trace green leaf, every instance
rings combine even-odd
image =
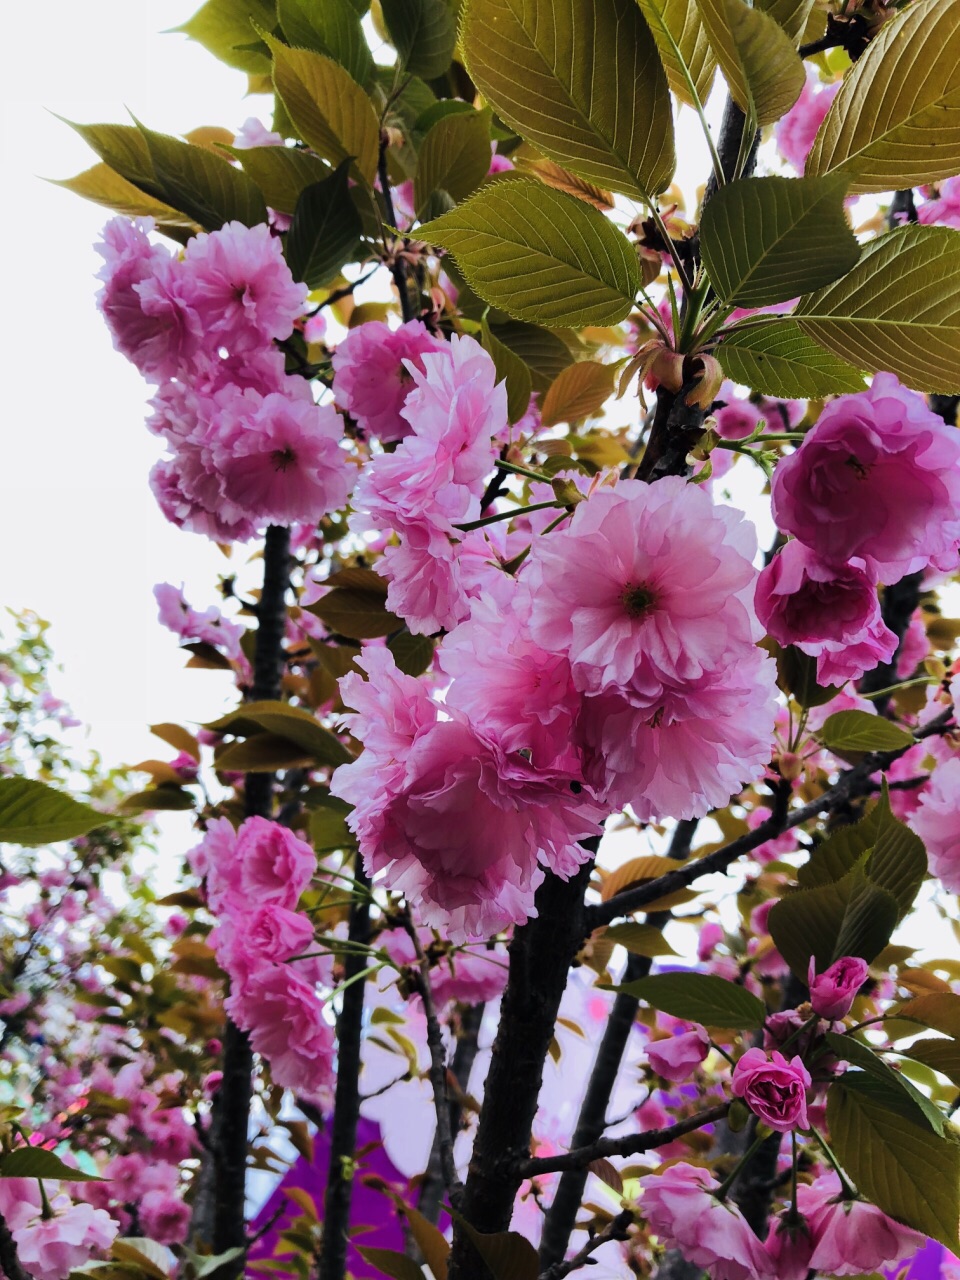
[[[346,587],[337,587],[308,607],[308,611],[320,618],[332,632],[353,639],[369,639],[388,635],[403,626],[403,621],[387,609],[384,596],[376,592]]]
[[[459,202],[475,191],[487,175],[490,165],[489,112],[470,111],[444,115],[428,130],[420,146],[414,185],[415,205],[418,215],[425,210],[431,195],[438,191],[446,192],[454,202]]]
[[[261,52],[252,47],[256,41],[255,26],[271,30],[276,20],[275,7],[271,0],[209,0],[183,25],[174,29],[199,43],[220,60],[230,66],[250,74],[268,74],[270,69],[270,62],[266,51]]]
[[[162,189],[157,179],[144,134],[136,126],[113,124],[78,124],[65,120],[87,143],[105,164],[133,185],[161,202],[166,203]]]
[[[146,194],[104,163],[100,163],[71,178],[52,181],[57,185],[95,203],[123,214],[136,217],[152,217],[159,223],[194,230],[199,229],[196,223],[171,206]]]
[[[0,1156],[0,1178],[42,1178],[73,1182],[92,1181],[105,1181],[100,1176],[87,1173],[69,1166],[53,1152],[39,1147],[19,1147]]]
[[[528,410],[532,391],[532,382],[531,371],[524,361],[502,342],[491,329],[485,316],[481,328],[482,344],[494,362],[498,381],[506,381],[508,405],[508,418],[511,423],[517,423]]]
[[[909,386],[924,391],[949,394],[960,390],[960,232],[944,227],[912,225],[896,229],[868,243],[857,266],[841,280],[801,299],[794,313],[804,333],[826,347],[870,372],[891,371]]]
[[[209,231],[217,230],[226,222],[237,221],[251,227],[267,220],[266,206],[258,188],[249,176],[209,149],[140,127],[155,175],[165,200]]]
[[[331,176],[331,168],[309,153],[299,148],[282,146],[264,146],[252,148],[223,147],[243,168],[260,190],[269,208],[291,215],[295,212],[298,198],[304,189]]]
[[[545,392],[561,371],[574,362],[574,356],[566,342],[559,336],[549,330],[517,321],[508,321],[502,324],[491,324],[491,334],[512,352],[521,358],[530,371],[533,392]]]
[[[652,36],[635,0],[544,0],[469,0],[463,21],[462,44],[470,76],[500,117],[545,155],[601,187],[646,200],[669,186],[675,167],[673,124],[667,80]]]
[[[818,735],[822,744],[830,750],[844,752],[866,752],[896,750],[908,747],[914,743],[913,735],[882,716],[873,713],[857,710],[836,712],[826,719]]]
[[[277,92],[301,138],[323,159],[334,165],[353,158],[356,173],[367,183],[372,182],[378,162],[380,132],[378,119],[372,103],[363,90],[338,63],[327,57],[309,50],[291,49],[268,36],[267,40],[274,57],[273,76]]]
[[[663,956],[672,956],[678,954],[665,938],[660,930],[651,925],[630,921],[608,927],[603,934],[603,939],[624,947],[629,953],[652,958]]]
[[[894,1011],[893,1016],[907,1019],[956,1038],[960,1039],[960,995],[948,992],[941,992],[918,997],[907,1002]]]
[[[792,41],[774,19],[759,9],[753,9],[741,0],[696,0],[708,37],[734,101],[746,114],[752,112],[758,125],[771,124],[785,114],[796,101],[805,83],[804,68]]]
[[[391,1250],[369,1246],[355,1245],[359,1254],[369,1263],[394,1280],[425,1280],[423,1270],[407,1255]]]
[[[456,40],[456,24],[450,8],[441,0],[380,0],[383,18],[404,70],[408,74],[432,81],[445,73],[452,59]]]
[[[124,797],[120,809],[125,813],[141,813],[159,811],[187,811],[195,808],[196,801],[193,795],[182,787],[168,784],[162,784]]]
[[[420,228],[420,238],[451,250],[470,287],[485,301],[518,318],[556,327],[615,324],[629,314],[640,283],[637,256],[624,235],[600,213],[581,201],[533,181],[520,179],[489,185],[454,210]]]
[[[758,0],[756,7],[764,11],[784,29],[794,44],[798,44],[804,34],[808,19],[814,6],[814,0]]]
[[[843,178],[803,178],[759,177],[732,182],[719,189],[704,208],[700,229],[702,258],[715,289],[726,302],[744,307],[762,307],[788,300],[826,285],[851,270],[860,256],[860,247],[846,220],[843,203],[847,184]]]
[[[542,425],[548,427],[561,423],[573,423],[597,413],[613,392],[616,368],[613,364],[606,364],[590,361],[581,361],[569,366],[560,373],[543,398],[540,408]]]
[[[822,346],[802,331],[797,321],[791,318],[780,318],[726,331],[716,354],[725,372],[733,381],[767,395],[783,398],[813,399],[863,389],[866,381],[858,369]]]
[[[539,1269],[537,1253],[532,1244],[523,1236],[516,1232],[481,1233],[460,1218],[460,1223],[489,1270],[493,1280],[537,1280]]]
[[[284,738],[302,748],[321,764],[338,765],[351,760],[350,754],[334,735],[324,728],[309,711],[278,701],[255,701],[246,704],[204,727],[239,737],[249,737],[260,732],[268,732]]]
[[[815,960],[817,972],[821,972],[840,956],[859,956],[869,962],[880,953],[891,937],[899,917],[898,903],[894,895],[870,881],[859,863],[841,879],[790,893],[774,906],[768,918],[769,930],[778,949],[794,973],[805,982],[811,955]]]
[[[827,1102],[827,1117],[832,1148],[862,1194],[892,1217],[940,1241],[955,1252],[958,1248],[958,1219],[960,1215],[960,1145],[950,1136],[941,1137],[892,1106],[889,1092],[868,1076],[847,1075],[829,1087]]]
[[[75,838],[109,822],[109,817],[38,781],[15,777],[0,778],[0,842],[29,846],[39,845]]]
[[[277,15],[284,34],[291,45],[323,54],[333,59],[343,67],[358,84],[365,85],[373,78],[373,58],[361,25],[360,15],[350,0],[322,0],[321,4],[313,0],[277,0]]]
[[[776,657],[779,687],[790,694],[801,708],[807,709],[824,704],[832,699],[840,690],[835,686],[820,686],[816,680],[816,660],[792,645],[784,648],[777,647],[774,651]]]
[[[328,808],[312,809],[309,815],[309,828],[310,840],[317,853],[354,848],[356,844],[356,838],[347,826],[343,814]]]
[[[658,974],[617,986],[614,990],[634,996],[657,1010],[710,1027],[736,1029],[761,1028],[767,1015],[763,1002],[743,987],[718,976],[691,972]]]
[[[928,869],[926,850],[922,840],[891,812],[889,794],[885,784],[880,801],[874,810],[877,822],[877,836],[866,865],[867,873],[872,881],[888,891],[898,900],[901,920],[911,908]]]
[[[918,1061],[947,1076],[953,1084],[960,1085],[960,1043],[953,1039],[939,1038],[924,1038],[913,1043],[907,1049],[898,1051],[902,1055]]]
[[[945,1118],[942,1113],[928,1098],[900,1073],[894,1070],[876,1053],[869,1046],[849,1035],[827,1032],[824,1037],[838,1057],[861,1069],[881,1082],[885,1090],[894,1101],[891,1105],[919,1123],[924,1123],[940,1136],[944,1134]]]
[[[805,166],[808,174],[842,173],[850,179],[852,193],[879,192],[918,185],[954,175],[960,170],[960,6],[936,0],[918,0],[884,25],[861,57],[848,71],[820,129]]]
[[[875,806],[857,823],[839,827],[813,849],[807,862],[797,870],[797,878],[801,888],[809,888],[838,881],[848,874],[865,855],[872,850],[877,838],[881,816],[879,806]]]
[[[710,47],[694,0],[637,0],[657,45],[670,88],[681,101],[691,106],[705,103],[711,91],[716,69],[716,59]]]
[[[288,264],[295,280],[302,280],[312,289],[328,284],[337,277],[343,265],[351,259],[358,245],[362,229],[360,217],[349,193],[348,178],[349,161],[343,161],[331,176],[304,189],[298,200],[294,217],[288,233],[285,250]]]
[[[396,1203],[409,1225],[410,1231],[435,1280],[447,1280],[447,1261],[450,1250],[450,1245],[436,1226],[427,1219],[416,1209],[397,1198]]]
[[[226,745],[216,752],[215,763],[218,772],[275,772],[282,769],[303,767],[313,762],[312,754],[288,739],[275,734],[263,732],[256,734],[248,739]]]
[[[154,1280],[168,1280],[173,1270],[169,1252],[165,1247],[150,1239],[141,1237],[123,1237],[114,1241],[111,1247],[111,1255],[115,1260],[135,1264],[142,1274]]]
[[[434,642],[429,636],[413,635],[406,629],[389,639],[387,646],[392,654],[399,670],[405,674],[413,676],[419,676],[429,669],[432,662],[435,648]]]

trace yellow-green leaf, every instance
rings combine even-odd
[[[384,596],[376,592],[348,587],[336,587],[307,609],[321,619],[333,633],[355,639],[365,639],[386,636],[402,627],[402,620],[387,609]]]
[[[313,0],[277,0],[277,15],[284,34],[291,45],[321,53],[332,58],[347,70],[357,84],[366,85],[372,76],[373,61],[369,46],[361,26],[360,16],[350,0],[322,0],[321,4]]]
[[[786,113],[798,98],[806,80],[803,65],[791,40],[775,20],[761,10],[751,8],[742,0],[696,0],[710,42],[733,99],[744,112],[753,115],[758,125],[773,123]]]
[[[914,225],[898,228],[866,244],[858,266],[838,281],[802,299],[794,313],[803,332],[845,359],[870,372],[885,370],[895,373],[907,385],[923,391],[950,394],[960,391],[960,232],[944,227]]]
[[[662,956],[673,956],[678,955],[660,930],[651,925],[629,921],[611,926],[605,930],[603,937],[604,941],[613,942],[623,947],[630,953],[652,958]]]
[[[224,147],[258,186],[269,208],[291,215],[295,212],[298,197],[304,189],[331,176],[331,168],[301,148],[281,146],[265,146],[252,148]]]
[[[519,319],[556,327],[614,324],[630,312],[640,282],[637,256],[628,240],[609,220],[583,202],[531,180],[518,179],[489,185],[455,209],[420,228],[422,239],[451,250],[470,287],[485,301]]]
[[[810,15],[814,7],[814,0],[757,0],[756,7],[764,11],[781,26],[796,45],[804,35]]]
[[[16,777],[0,777],[0,842],[31,846],[75,838],[109,821],[107,816],[38,781]]]
[[[658,974],[622,984],[613,989],[636,997],[657,1010],[707,1026],[735,1029],[760,1028],[767,1016],[763,1001],[738,984],[715,975],[688,972]]]
[[[695,0],[637,0],[657,44],[670,87],[680,100],[690,106],[705,103],[712,87],[716,69],[716,59],[707,39]]]
[[[105,163],[101,162],[71,178],[53,181],[58,185],[97,204],[129,216],[154,218],[158,223],[195,230],[200,230],[198,224],[178,210],[160,200],[150,196],[124,178]]]
[[[141,125],[140,130],[144,138],[152,167],[164,199],[209,231],[217,230],[227,222],[237,221],[251,227],[267,220],[266,206],[258,188],[248,175],[234,166],[224,157],[208,148],[155,132]]]
[[[350,754],[330,731],[324,728],[308,710],[277,701],[259,701],[248,703],[204,727],[239,737],[248,737],[265,732],[284,738],[302,748],[322,764],[338,765],[350,759]]]
[[[562,422],[571,423],[595,414],[612,394],[616,367],[590,361],[580,361],[566,368],[551,385],[541,403],[541,421],[545,428]]]
[[[849,70],[821,126],[806,164],[807,174],[843,173],[850,179],[852,192],[878,192],[920,185],[960,172],[960,5],[939,0],[917,0],[883,26],[862,57]]]
[[[826,719],[818,735],[824,746],[831,750],[846,752],[865,752],[895,750],[908,747],[914,742],[913,735],[882,716],[858,710],[836,712]]]
[[[652,36],[634,0],[479,0],[470,0],[463,20],[462,45],[471,77],[500,116],[545,155],[601,187],[646,199],[669,186],[675,166],[672,117],[667,80]]]
[[[275,5],[269,0],[209,0],[185,23],[175,30],[198,42],[216,57],[231,67],[253,74],[269,73],[270,63],[266,50],[261,51],[251,47],[257,44],[255,25],[270,30],[276,21]]]
[[[490,166],[490,145],[489,112],[453,112],[440,118],[427,132],[419,149],[414,183],[415,205],[418,214],[425,210],[432,194],[438,190],[446,192],[454,202],[459,202],[475,191],[485,178]]]
[[[847,222],[843,203],[847,184],[843,177],[795,179],[771,176],[745,179],[729,183],[718,191],[705,206],[699,231],[704,264],[717,293],[727,302],[742,307],[763,307],[788,300],[822,287],[850,271],[859,259],[861,249]]]
[[[442,76],[450,65],[456,41],[456,24],[450,8],[441,0],[381,0],[381,8],[387,29],[397,51],[403,72],[429,81]]]
[[[508,419],[512,423],[519,421],[528,410],[532,391],[532,381],[530,369],[523,360],[502,342],[492,331],[485,316],[482,322],[481,334],[483,345],[493,360],[496,369],[497,381],[506,381],[508,405]]]
[[[785,398],[809,399],[864,389],[865,379],[859,370],[806,335],[793,318],[777,319],[732,329],[726,334],[716,352],[725,373],[735,382],[767,395]]]
[[[309,50],[292,49],[267,36],[274,59],[274,84],[292,122],[305,142],[321,157],[336,166],[349,157],[354,160],[355,170],[364,181],[371,182],[377,167],[379,148],[379,124],[372,102],[346,70],[329,57]]]

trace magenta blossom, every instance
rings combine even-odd
[[[822,686],[857,679],[880,663],[889,660],[897,649],[897,636],[883,623],[876,587],[866,573],[854,565],[832,566],[822,563],[814,552],[797,540],[790,540],[760,573],[755,600],[758,618],[773,638],[785,646],[793,644],[817,660],[817,679]]]
[[[804,1129],[808,1127],[806,1094],[811,1085],[811,1078],[801,1059],[796,1056],[789,1061],[775,1049],[769,1056],[762,1049],[749,1049],[736,1063],[732,1077],[732,1091],[770,1128],[779,1132],[788,1132],[797,1128]]]
[[[316,872],[316,854],[310,845],[287,828],[261,817],[250,817],[244,822],[237,833],[235,856],[240,889],[246,900],[246,911],[267,902],[292,909]]]
[[[820,1176],[812,1186],[801,1185],[798,1191],[798,1204],[815,1244],[809,1263],[810,1268],[821,1274],[835,1276],[858,1276],[909,1259],[924,1242],[924,1237],[917,1232],[898,1223],[873,1205],[863,1201],[843,1199],[838,1176],[833,1172]]]
[[[857,994],[869,976],[869,967],[860,957],[847,956],[840,958],[819,975],[815,971],[815,961],[811,956],[808,980],[811,1004],[815,1013],[826,1019],[843,1019],[849,1013]]]
[[[923,224],[936,224],[960,229],[960,176],[953,176],[940,182],[938,195],[918,205],[917,214],[919,222]]]
[[[931,871],[949,893],[960,893],[960,758],[952,758],[937,767],[921,798],[919,806],[910,819],[910,825],[926,846]]]
[[[643,1212],[651,1229],[667,1247],[677,1248],[690,1263],[708,1270],[712,1280],[756,1280],[771,1274],[763,1247],[736,1206],[716,1198],[717,1185],[708,1170],[681,1162],[668,1167],[660,1173],[641,1178]]]
[[[803,172],[807,158],[817,133],[840,86],[840,81],[827,85],[821,84],[815,72],[808,70],[808,78],[799,97],[791,109],[777,124],[774,130],[777,148],[784,157],[799,173]]]
[[[675,1034],[667,1038],[650,1042],[647,1047],[647,1056],[649,1064],[660,1077],[675,1083],[681,1083],[689,1078],[709,1053],[709,1038],[703,1026],[695,1026],[691,1030]]]
[[[772,482],[773,515],[779,528],[799,539],[825,563],[839,566],[859,557],[870,575],[888,584],[935,561],[943,569],[955,564],[960,531],[960,434],[929,409],[922,396],[903,388],[892,374],[878,373],[866,392],[840,396],[827,406],[798,449],[778,464]]]
[[[350,330],[337,347],[333,357],[335,399],[365,433],[387,443],[396,442],[411,434],[412,427],[400,413],[414,385],[410,365],[423,372],[423,355],[436,352],[449,358],[450,349],[444,341],[431,335],[421,321],[413,320],[392,331],[384,322],[370,321]]]

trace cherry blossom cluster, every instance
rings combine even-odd
[[[150,481],[164,515],[177,525],[222,541],[247,540],[268,524],[313,523],[345,503],[350,485],[351,467],[340,447],[343,423],[331,405],[316,405],[308,381],[285,373],[284,354],[275,343],[289,338],[305,307],[307,287],[294,282],[277,238],[265,223],[250,228],[232,221],[217,231],[193,236],[181,256],[151,242],[152,221],[118,218],[107,224],[99,251],[104,259],[99,304],[118,348],[157,389],[148,428],[165,440],[171,455],[156,465]]]

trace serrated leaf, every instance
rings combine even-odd
[[[895,1016],[917,1022],[925,1026],[956,1038],[960,1039],[960,995],[943,992],[918,997],[905,1003],[895,1010]]]
[[[350,0],[322,0],[321,4],[313,0],[277,0],[277,16],[284,34],[291,45],[323,54],[333,59],[343,67],[358,84],[365,85],[371,80],[373,72],[373,60],[369,45],[362,29],[360,16]]]
[[[381,7],[385,24],[405,73],[430,81],[442,76],[450,65],[456,41],[456,25],[450,8],[440,0],[381,0]]]
[[[197,42],[227,65],[251,74],[269,74],[270,62],[267,51],[256,48],[256,26],[270,30],[276,21],[275,7],[271,0],[209,0],[183,25],[174,29]]]
[[[24,1146],[0,1155],[0,1178],[39,1178],[73,1182],[104,1181],[101,1177],[81,1171],[68,1165],[53,1152],[39,1147],[30,1147]]]
[[[827,1032],[824,1037],[838,1057],[861,1069],[881,1082],[888,1097],[892,1100],[891,1104],[908,1116],[928,1126],[941,1137],[944,1132],[945,1118],[938,1108],[904,1076],[894,1070],[870,1047],[852,1036]]]
[[[694,0],[637,0],[658,47],[670,88],[680,100],[690,106],[706,103],[712,87],[716,69],[716,59],[710,46]]]
[[[154,1280],[168,1280],[174,1269],[174,1262],[168,1250],[162,1245],[148,1238],[136,1237],[124,1237],[112,1241],[111,1254],[115,1260],[135,1264],[144,1275]]]
[[[866,868],[869,878],[892,894],[898,901],[901,920],[911,908],[928,869],[926,850],[922,840],[891,812],[889,794],[885,785],[880,801],[873,812],[876,817],[877,834]]]
[[[237,161],[260,189],[266,203],[270,208],[290,215],[294,213],[299,196],[305,188],[330,177],[331,169],[319,159],[300,148],[281,146],[265,146],[251,148],[223,147]]]
[[[744,307],[763,307],[788,300],[822,287],[850,271],[860,257],[860,247],[846,220],[843,203],[847,184],[843,177],[812,178],[752,177],[729,183],[718,190],[704,208],[700,228],[701,247],[705,266],[717,293],[728,303]]]
[[[715,975],[690,972],[658,974],[616,986],[614,990],[631,995],[658,1010],[679,1018],[717,1028],[742,1029],[762,1027],[766,1016],[765,1004],[742,986]]]
[[[794,314],[804,333],[869,372],[892,371],[908,386],[927,392],[950,394],[960,391],[960,232],[944,227],[912,225],[899,228],[867,243],[857,266],[839,281],[801,299]]]
[[[580,361],[563,370],[551,385],[541,403],[541,421],[545,428],[562,422],[572,423],[595,414],[612,394],[616,369],[614,365],[606,365],[591,361]]]
[[[773,123],[786,113],[799,97],[805,83],[804,67],[791,40],[777,22],[762,10],[749,7],[743,0],[696,0],[709,40],[734,101],[746,113],[752,113],[758,125]]]
[[[675,168],[672,115],[667,80],[650,32],[634,0],[506,0],[470,0],[463,20],[462,43],[469,74],[500,117],[546,156],[601,187],[645,200],[668,187]]]
[[[764,11],[782,27],[795,44],[801,43],[810,15],[814,8],[814,0],[758,0],[756,7]]]
[[[472,111],[446,114],[427,131],[419,148],[414,185],[415,205],[418,215],[425,209],[431,196],[438,191],[446,192],[454,202],[459,202],[476,190],[487,175],[490,165],[489,112]]]
[[[430,669],[433,658],[435,647],[434,641],[428,636],[414,635],[405,630],[389,640],[387,646],[392,654],[399,670],[405,674],[416,677]]]
[[[608,927],[603,934],[604,940],[622,946],[630,953],[651,958],[662,956],[673,956],[678,954],[666,939],[661,931],[652,925],[629,921]]]
[[[128,216],[153,218],[159,223],[198,231],[198,224],[175,208],[158,199],[151,197],[113,170],[105,163],[101,162],[71,178],[51,182],[97,204]]]
[[[1,777],[0,782],[0,841],[29,847],[75,838],[109,822],[109,817],[38,781],[14,777]]]
[[[725,333],[716,352],[725,373],[735,382],[767,395],[782,398],[811,399],[861,390],[865,387],[865,379],[858,369],[804,333],[795,319],[779,318],[768,322],[732,329]]]
[[[267,36],[274,60],[273,75],[277,92],[301,138],[323,159],[334,165],[353,158],[356,173],[367,183],[371,182],[377,168],[380,132],[378,119],[371,100],[343,67],[329,57],[309,50],[292,49]]]
[[[841,880],[871,850],[876,841],[881,816],[879,806],[875,806],[859,822],[839,827],[813,849],[808,860],[797,872],[797,879],[801,888],[809,888]]]
[[[485,316],[481,328],[482,344],[494,362],[498,382],[505,381],[507,390],[508,418],[511,424],[518,422],[529,409],[532,386],[532,378],[530,368],[493,333]]]
[[[491,333],[511,351],[520,357],[530,370],[533,392],[545,392],[561,371],[574,362],[574,356],[566,342],[556,334],[546,329],[516,321],[509,321],[502,324],[491,324]]]
[[[852,193],[879,192],[918,185],[954,175],[960,170],[960,6],[940,0],[918,0],[883,26],[854,66],[847,72],[819,130],[805,167],[808,174],[842,173],[850,179]]]
[[[848,710],[835,713],[826,719],[818,735],[822,744],[830,750],[844,752],[866,752],[895,750],[909,747],[914,741],[913,735],[882,716],[859,710]]]
[[[308,607],[308,611],[316,615],[335,633],[354,639],[365,639],[386,636],[402,627],[403,621],[386,608],[385,597],[375,592],[347,587],[336,587],[323,597]]]
[[[447,1280],[447,1259],[450,1252],[450,1245],[436,1226],[428,1220],[416,1209],[397,1198],[396,1202],[398,1208],[406,1219],[411,1233],[435,1280]]]
[[[251,227],[267,220],[266,206],[258,188],[248,175],[208,148],[155,132],[140,125],[155,176],[165,200],[208,231],[217,230],[227,222],[237,221]]]
[[[827,1116],[832,1149],[861,1192],[887,1214],[946,1245],[950,1250],[958,1250],[957,1224],[960,1217],[960,1145],[951,1137],[942,1137],[890,1107],[887,1092],[877,1086],[877,1082],[865,1076],[847,1077],[833,1083],[827,1094]]]
[[[215,767],[220,772],[275,772],[282,769],[304,767],[313,763],[312,754],[288,739],[271,733],[258,733],[248,739],[228,744],[215,753]]]
[[[134,125],[104,124],[78,124],[65,120],[87,143],[110,168],[136,187],[162,203],[166,203],[164,194],[155,174],[144,134]]]
[[[639,286],[639,271],[636,254],[626,237],[601,214],[583,202],[534,181],[519,179],[487,186],[457,208],[420,228],[419,236],[452,252],[470,287],[485,301],[517,318],[554,327],[615,324],[630,312]]]
[[[779,951],[795,974],[805,981],[811,956],[815,959],[817,972],[822,972],[836,959],[842,956],[859,956],[870,962],[889,941],[899,917],[898,903],[893,895],[869,880],[860,864],[839,880],[790,893],[773,907],[768,918],[768,928]]]
[[[960,1085],[960,1043],[951,1038],[925,1038],[912,1043],[908,1049],[899,1051],[902,1055],[918,1061],[948,1077],[954,1085]]]
[[[349,161],[343,161],[331,176],[304,189],[299,196],[293,220],[287,235],[285,251],[288,264],[295,280],[303,280],[312,290],[326,285],[336,278],[344,264],[350,260],[358,245],[362,230],[361,219],[349,194],[348,177]]]
[[[321,764],[338,765],[351,759],[350,754],[334,735],[322,726],[309,711],[282,702],[268,701],[251,702],[205,726],[212,730],[240,737],[249,737],[261,732],[268,732],[284,738],[302,748]]]

